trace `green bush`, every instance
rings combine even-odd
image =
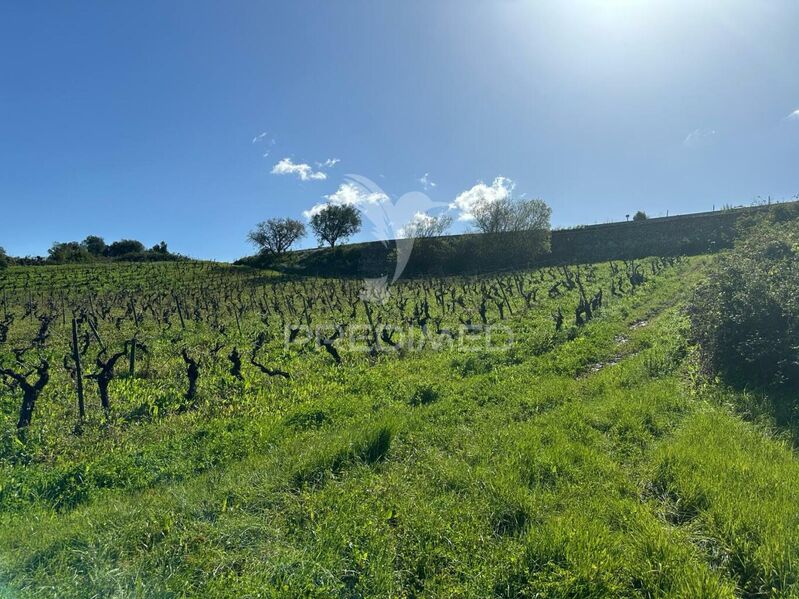
[[[735,248],[722,257],[706,283],[697,289],[691,309],[693,339],[698,342],[704,367],[709,374],[721,376],[729,383],[740,386],[778,387],[799,383],[799,235],[794,224],[772,217],[751,228],[736,244]]]

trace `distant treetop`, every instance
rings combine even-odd
[[[140,241],[125,239],[111,243],[107,248],[106,253],[107,256],[112,258],[119,257],[129,254],[141,253],[145,251],[145,247]]]
[[[98,236],[90,235],[81,243],[91,255],[96,257],[100,257],[104,255],[107,248],[107,246],[103,238]]]
[[[257,247],[260,253],[267,254],[281,255],[290,249],[292,245],[306,234],[306,228],[302,222],[289,218],[274,218],[257,224],[255,229],[249,232],[248,240]]]
[[[333,248],[338,241],[346,239],[359,231],[362,223],[360,212],[353,205],[344,205],[330,204],[311,217],[311,226],[320,245],[326,244]]]
[[[482,233],[502,233],[518,231],[531,231],[535,230],[550,231],[551,208],[544,201],[536,199],[524,200],[516,200],[509,198],[485,203],[477,207],[473,212],[475,229]]]

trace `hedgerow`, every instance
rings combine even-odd
[[[715,269],[710,272],[707,281],[697,289],[690,311],[694,339],[699,345],[702,362],[706,372],[737,386],[785,387],[799,382],[799,234],[794,223],[771,217],[752,227],[737,243],[734,249],[720,258]]]

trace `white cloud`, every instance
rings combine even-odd
[[[313,180],[325,180],[327,177],[326,173],[319,171],[314,171],[310,165],[303,163],[295,163],[289,158],[282,158],[273,168],[271,173],[278,175],[289,175],[293,174],[298,176],[300,180],[304,181]]]
[[[511,179],[500,176],[494,179],[493,183],[489,186],[481,181],[470,189],[459,194],[454,201],[450,205],[450,209],[455,209],[461,212],[458,218],[461,221],[468,221],[474,219],[473,212],[476,207],[484,204],[506,199],[511,195],[515,185]]]
[[[329,158],[322,162],[317,162],[316,164],[318,168],[331,168],[340,162],[340,158]]]
[[[709,129],[696,129],[688,134],[682,144],[687,147],[699,147],[708,144],[716,136],[716,131]]]
[[[314,205],[314,206],[307,210],[303,211],[303,216],[309,220],[315,215],[322,211],[328,204],[326,203],[318,203]]]
[[[303,215],[309,219],[330,204],[339,205],[351,205],[359,208],[370,205],[376,205],[389,199],[385,193],[379,192],[371,192],[360,186],[349,182],[341,184],[337,191],[332,194],[324,196],[327,201],[322,203],[318,203],[308,210],[304,211]]]
[[[268,132],[262,132],[254,137],[252,141],[252,145],[258,143],[262,141],[268,136]]]
[[[430,173],[425,173],[422,177],[417,180],[421,183],[424,189],[426,190],[437,187],[437,185],[430,177]]]
[[[365,204],[377,204],[388,199],[387,194],[380,192],[371,192],[358,185],[351,183],[343,183],[335,193],[325,196],[331,203],[343,205],[353,205],[357,206]]]
[[[797,109],[790,114],[785,118],[788,120],[795,121],[799,121],[799,109]]]

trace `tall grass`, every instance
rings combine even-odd
[[[0,522],[0,586],[11,597],[181,597],[722,597],[796,594],[798,464],[791,448],[695,392],[687,363],[686,320],[680,309],[703,271],[697,260],[615,304],[575,334],[552,340],[548,348],[493,360],[488,368],[467,368],[457,352],[443,351],[349,367],[346,378],[332,368],[296,382],[292,398],[268,396],[250,401],[273,401],[271,410],[244,407],[247,419],[232,409],[154,419],[120,431],[114,442],[75,441],[58,461],[4,470]]]

